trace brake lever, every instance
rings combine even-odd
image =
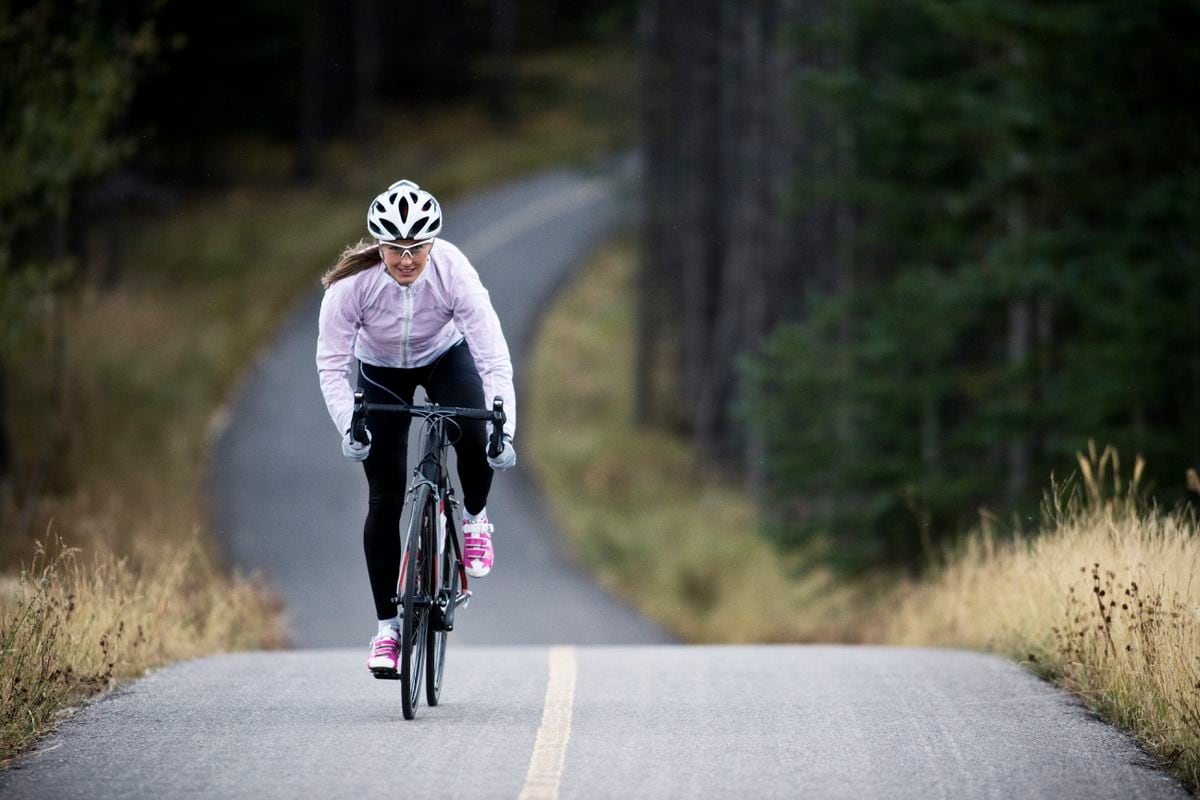
[[[499,456],[504,450],[503,431],[503,426],[506,421],[506,416],[503,410],[503,401],[500,396],[496,396],[493,401],[492,416],[493,428],[489,443],[488,452],[488,456],[493,459]]]
[[[366,425],[367,408],[364,394],[362,390],[357,390],[354,394],[354,407],[351,425],[351,436],[354,441],[362,445],[366,445],[370,443]]]

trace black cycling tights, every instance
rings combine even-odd
[[[396,593],[401,549],[398,531],[405,492],[408,483],[407,464],[408,435],[411,419],[406,416],[382,412],[369,415],[368,424],[372,439],[369,457],[363,462],[369,485],[369,506],[365,524],[363,541],[371,587],[379,620],[397,616],[397,606],[392,600]],[[358,384],[369,403],[412,403],[416,386],[423,386],[430,401],[447,406],[485,408],[482,382],[465,341],[457,344],[428,366],[409,369],[385,368],[362,363]],[[494,473],[486,460],[486,424],[482,421],[456,420],[461,432],[448,424],[448,437],[454,439],[464,507],[475,514],[485,507]]]

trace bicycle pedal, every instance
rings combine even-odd
[[[380,667],[378,668],[372,668],[371,671],[373,675],[376,679],[387,680],[400,680],[400,675],[398,670]]]

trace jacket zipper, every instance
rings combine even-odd
[[[410,357],[410,340],[413,312],[413,304],[412,287],[408,286],[402,286],[401,289],[403,293],[405,310],[403,318],[402,333],[403,350],[402,357],[402,362],[404,367],[408,368],[411,362]]]

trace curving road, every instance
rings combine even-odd
[[[359,469],[343,460],[317,388],[314,361],[316,296],[286,326],[248,379],[218,447],[214,477],[215,520],[236,563],[270,573],[287,600],[294,651],[220,656],[170,666],[79,711],[33,755],[0,775],[1,798],[256,798],[413,796],[459,798],[723,797],[908,798],[1180,798],[1190,796],[1125,737],[1068,696],[999,658],[957,651],[825,646],[681,647],[592,584],[564,559],[535,491],[519,471],[499,476],[489,506],[498,527],[497,571],[479,582],[450,649],[442,705],[403,722],[396,683],[371,680],[361,662],[373,624],[359,537],[366,486]],[[618,223],[614,179],[555,171],[488,193],[447,211],[447,234],[476,262],[495,300],[519,366],[542,307],[591,246]]]

